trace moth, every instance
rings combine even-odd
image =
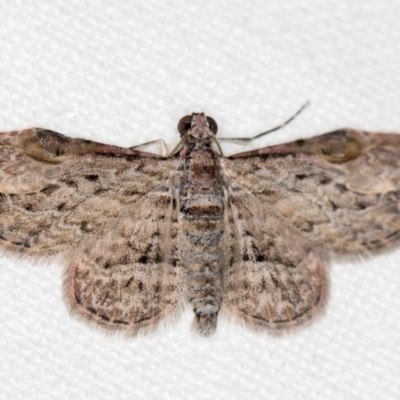
[[[280,333],[305,324],[323,311],[328,295],[327,265],[331,259],[368,257],[395,247],[400,243],[400,135],[364,132],[360,130],[342,129],[315,137],[224,157],[217,138],[217,125],[214,119],[200,112],[182,118],[177,126],[182,140],[168,156],[162,141],[163,155],[141,151],[147,144],[129,148],[123,148],[81,139],[73,139],[52,131],[38,128],[0,133],[0,245],[4,252],[39,259],[58,255],[65,265],[64,295],[71,312],[85,321],[110,331],[117,331],[130,335],[153,330],[161,323],[177,317],[187,302],[194,311],[194,326],[201,335],[208,336],[215,331],[219,314],[244,322],[248,327],[273,333]],[[276,130],[294,118],[300,111],[283,124],[254,138]]]

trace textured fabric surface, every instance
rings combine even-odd
[[[400,4],[398,0],[350,2],[346,0],[255,1],[229,0],[206,2],[197,0],[137,1],[44,0],[35,2],[21,0],[0,3],[0,131],[36,126],[45,127],[71,136],[127,146],[163,137],[171,149],[177,141],[176,124],[181,116],[194,111],[204,111],[218,120],[221,136],[250,136],[280,123],[309,98],[313,105],[287,128],[246,147],[248,149],[301,137],[308,137],[342,127],[400,132]],[[337,263],[331,266],[331,293],[325,316],[306,329],[279,339],[220,321],[217,334],[209,339],[200,339],[190,332],[192,312],[188,309],[179,321],[164,331],[145,337],[129,340],[94,330],[70,317],[62,299],[62,270],[56,262],[49,266],[34,266],[29,261],[1,258],[0,266],[0,399],[331,399],[400,399],[400,250],[356,265]],[[223,147],[228,155],[243,149],[233,145]]]

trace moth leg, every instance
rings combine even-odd
[[[282,123],[275,127],[252,137],[229,138],[218,138],[219,143],[220,142],[232,142],[240,144],[245,144],[250,142],[270,133],[281,129],[287,125],[295,119],[304,109],[310,105],[310,101],[308,101],[300,107],[300,109],[289,118]]]
[[[159,143],[158,144],[160,145],[161,153],[162,156],[165,157],[168,155],[168,149],[166,144],[164,140],[160,139],[155,140],[151,141],[142,144],[130,147],[128,148],[130,149],[139,150],[147,147],[153,144]]]

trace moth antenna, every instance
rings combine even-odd
[[[273,128],[261,133],[249,138],[250,137],[234,138],[221,138],[217,139],[221,142],[221,141],[228,142],[237,142],[242,144],[251,142],[252,141],[270,133],[281,129],[287,125],[291,122],[298,116],[299,116],[302,111],[311,104],[310,100],[309,100],[301,106],[292,116],[285,121],[279,125]]]

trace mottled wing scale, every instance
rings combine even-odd
[[[400,135],[371,133],[353,130],[340,130],[317,137],[253,151],[237,154],[225,161],[225,169],[231,178],[252,193],[266,208],[269,212],[278,216],[297,231],[321,256],[328,258],[332,256],[366,256],[398,245],[400,240]]]
[[[176,232],[176,210],[172,208],[172,198],[169,193],[168,180],[171,170],[175,168],[174,159],[163,159],[156,155],[101,144],[80,139],[71,139],[57,133],[38,129],[3,133],[0,137],[0,202],[0,244],[2,248],[14,253],[40,257],[66,252],[64,256],[70,264],[66,270],[65,292],[69,306],[78,314],[107,328],[118,329],[134,334],[138,329],[154,325],[166,315],[177,310],[178,296],[183,286],[177,268],[171,270]]]
[[[126,149],[80,139],[72,139],[50,131],[35,129],[0,134],[0,247],[10,252],[39,258],[62,253],[67,264],[64,285],[66,299],[72,311],[83,319],[109,330],[133,334],[154,329],[161,321],[178,314],[182,298],[192,305],[198,330],[204,337],[214,332],[220,307],[252,328],[280,332],[303,324],[322,312],[327,296],[328,284],[324,265],[333,257],[366,256],[399,245],[400,238],[400,135],[371,133],[346,129],[309,139],[237,154],[228,158],[221,157],[215,138],[217,126],[212,118],[196,113],[183,118],[178,125],[182,140],[168,158],[131,149]]]
[[[2,133],[0,137],[0,214],[0,245],[5,249],[30,255],[45,256],[72,249],[85,237],[96,233],[105,222],[116,217],[129,205],[133,206],[138,199],[167,178],[172,165],[173,160],[160,160],[154,155],[105,145],[80,139],[71,139],[56,133],[39,129]]]
[[[228,315],[234,316],[245,322],[247,326],[256,329],[266,329],[272,333],[278,334],[286,329],[295,327],[311,319],[322,311],[327,297],[327,279],[323,263],[302,238],[248,191],[233,182],[230,186],[230,203],[227,209],[229,228],[227,241],[232,247],[230,253],[234,255],[224,268],[224,304]]]
[[[177,315],[183,298],[182,294],[185,282],[182,268],[174,260],[177,244],[176,227],[177,219],[171,195],[163,190],[154,190],[144,196],[132,207],[128,207],[124,214],[104,227],[95,237],[83,243],[66,272],[65,289],[66,298],[73,311],[83,318],[94,322],[110,330],[119,330],[134,335],[140,330],[151,330],[167,316]]]
[[[224,275],[225,287],[224,303],[229,313],[245,321],[248,326],[256,328],[263,327],[275,332],[302,324],[322,311],[327,297],[328,287],[325,269],[321,259],[328,260],[333,256],[365,256],[399,244],[400,234],[400,135],[376,134],[350,130],[342,130],[315,138],[238,154],[224,160],[223,164],[230,183],[230,192],[229,222],[234,243],[241,243],[231,263],[227,263]]]

